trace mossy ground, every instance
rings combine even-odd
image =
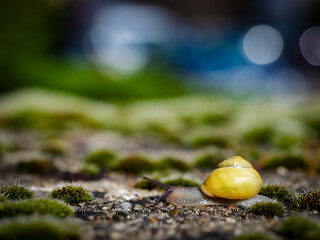
[[[279,234],[287,239],[292,239],[311,240],[315,240],[320,239],[320,227],[318,223],[308,218],[300,216],[294,216],[287,218],[282,220],[282,221],[278,228],[278,232]]]
[[[6,202],[7,201],[7,197],[4,195],[0,195],[0,203]]]
[[[269,169],[275,169],[278,167],[282,166],[288,169],[292,169],[290,170],[297,169],[302,169],[306,167],[306,162],[304,158],[302,156],[289,154],[288,155],[284,154],[285,155],[275,156],[270,158],[266,163],[264,167],[264,168]]]
[[[11,219],[3,223],[0,228],[0,239],[11,240],[25,239],[28,240],[44,240],[42,239],[51,240],[78,240],[83,239],[82,234],[78,225],[70,221],[63,220],[59,220],[55,218],[47,216],[32,216],[30,217],[22,217]]]
[[[280,203],[274,202],[259,202],[257,203],[256,203],[251,207],[251,211],[256,214],[266,216],[266,217],[281,216],[285,213],[285,211],[283,207]]]
[[[159,187],[158,185],[150,181],[146,180],[142,180],[138,182],[137,182],[135,186],[137,188],[151,190]]]
[[[221,162],[221,158],[219,158],[219,156],[212,154],[206,154],[201,156],[196,159],[195,158],[194,166],[198,168],[206,169],[213,169]]]
[[[172,179],[162,182],[164,183],[171,186],[175,186],[192,187],[199,187],[200,185],[200,183],[196,181],[188,179],[182,178],[174,178],[176,179]]]
[[[33,174],[46,174],[54,172],[58,170],[56,166],[52,161],[47,160],[33,159],[35,160],[24,161],[18,162],[15,167],[15,168],[18,173]]]
[[[307,124],[298,117],[302,110],[315,117],[319,112],[318,106],[316,111],[306,108],[293,106],[277,108],[276,104],[264,102],[249,101],[243,106],[230,99],[192,96],[173,99],[156,99],[132,102],[99,102],[82,100],[77,105],[66,104],[66,99],[46,92],[34,101],[35,92],[30,91],[28,95],[21,93],[6,97],[6,103],[0,99],[0,143],[1,164],[0,169],[0,180],[5,183],[21,179],[21,183],[29,185],[36,196],[49,196],[49,191],[55,187],[73,181],[91,191],[94,199],[76,206],[76,213],[70,218],[77,218],[85,223],[84,229],[92,228],[96,239],[230,239],[253,228],[275,233],[279,237],[278,226],[288,216],[300,211],[309,218],[313,216],[318,221],[318,195],[306,194],[294,200],[300,204],[294,208],[290,204],[286,204],[285,214],[278,218],[272,215],[279,215],[274,206],[260,207],[259,213],[252,213],[249,208],[233,206],[176,207],[161,201],[157,202],[158,197],[163,193],[164,189],[142,190],[135,187],[145,172],[159,179],[173,179],[166,184],[182,186],[199,186],[202,181],[194,182],[195,179],[203,180],[218,163],[233,155],[240,155],[253,162],[265,182],[284,182],[293,193],[306,189],[316,188],[319,181],[319,121],[313,124]],[[61,201],[59,206],[50,199],[30,201],[27,205],[26,200],[14,201],[9,199],[0,206],[6,206],[5,218],[9,219],[16,215],[33,214],[73,215],[68,206]],[[21,156],[31,156],[36,152],[44,155],[56,163],[60,170],[51,174],[42,174],[39,170],[31,175],[16,173],[13,165],[21,160]],[[286,202],[286,193],[276,188],[265,194]],[[98,153],[101,149],[112,152],[116,157],[112,160],[107,160],[110,154]],[[175,156],[174,161],[156,161],[164,156]],[[145,181],[139,187],[152,189],[152,183]],[[92,154],[97,156],[97,160],[85,160]],[[93,179],[82,174],[86,169],[86,174],[96,175]],[[186,169],[181,160],[193,168]],[[38,110],[28,111],[29,105]],[[17,103],[10,100],[15,98],[20,98]],[[61,101],[61,106],[56,106],[57,101]],[[312,175],[305,170],[312,170]],[[204,156],[200,162],[199,156]],[[282,235],[287,239],[292,238]]]
[[[11,185],[13,186],[6,186],[0,187],[0,194],[4,196],[9,200],[21,200],[26,199],[33,198],[34,194],[35,193],[26,188],[21,186],[15,185]]]
[[[187,163],[181,160],[172,157],[168,157],[159,161],[155,164],[155,168],[160,171],[174,169],[172,170],[187,171],[191,169],[191,167]]]
[[[112,166],[112,170],[117,171],[128,173],[132,173],[137,174],[144,172],[150,172],[154,170],[156,168],[155,163],[148,159],[144,157],[140,156],[130,156],[115,162]]]
[[[115,160],[116,159],[116,155],[112,152],[102,149],[98,150],[97,150],[90,153],[86,156],[85,162],[89,164],[93,164],[103,170],[109,169],[112,164]]]
[[[305,193],[300,194],[296,197],[295,202],[295,206],[297,209],[304,210],[318,210],[316,211],[320,212],[320,190],[318,189],[313,189],[315,190],[310,190]]]
[[[261,233],[255,232],[257,233],[247,233],[236,236],[233,240],[272,240],[274,239],[267,234],[265,233]]]
[[[70,215],[73,215],[74,212],[71,207],[64,203],[63,202],[51,199],[26,199],[28,200],[13,201],[7,202],[0,204],[0,218],[15,217],[15,216],[24,215],[40,214],[41,215],[51,215],[59,218],[63,218]]]
[[[260,194],[279,201],[285,203],[289,203],[293,201],[294,197],[292,193],[287,190],[285,186],[278,186],[273,184],[269,184],[271,185],[263,186],[262,187],[259,193]]]
[[[89,194],[87,190],[81,187],[73,186],[65,186],[67,187],[57,188],[55,189],[51,192],[50,197],[62,200],[72,205],[76,205],[80,203],[85,202],[92,200],[92,196]]]

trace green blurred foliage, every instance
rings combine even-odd
[[[287,239],[292,239],[311,240],[315,240],[320,238],[320,228],[317,222],[314,221],[305,217],[299,216],[293,216],[288,218],[287,218],[282,221],[278,229],[279,234]]]
[[[10,219],[6,221],[1,225],[0,230],[0,239],[13,240],[21,239],[28,240],[44,240],[42,239],[51,240],[78,240],[82,239],[81,232],[79,226],[69,220],[63,220],[48,216],[33,216],[29,217],[21,217]]]
[[[0,46],[0,69],[2,77],[0,92],[4,92],[28,86],[34,86],[67,91],[82,95],[103,99],[118,99],[122,100],[134,98],[168,97],[182,94],[186,91],[176,82],[176,76],[165,67],[158,64],[153,64],[141,72],[126,78],[121,81],[116,81],[98,72],[93,65],[86,60],[83,56],[78,56],[73,59],[68,58],[63,55],[62,47],[68,39],[72,32],[69,21],[70,9],[72,8],[74,1],[26,0],[14,0],[10,1],[1,1],[0,6],[0,27],[1,31]]]
[[[187,163],[182,160],[171,157],[167,157],[157,162],[155,167],[156,169],[162,171],[160,170],[164,170],[173,169],[178,170],[184,172],[182,171],[187,171],[191,169],[191,168]]]

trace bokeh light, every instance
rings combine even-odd
[[[148,62],[150,55],[150,47],[156,45],[163,44],[171,38],[173,30],[175,24],[172,15],[166,10],[160,7],[140,5],[120,4],[122,5],[107,6],[99,11],[93,21],[89,34],[89,42],[90,50],[87,49],[88,55],[98,66],[103,72],[108,74],[117,72],[118,74],[125,75],[133,74],[143,68]]]
[[[303,55],[306,60],[307,61],[312,65],[320,65],[320,26],[316,26],[308,29],[304,32],[300,38],[300,48]]]
[[[280,34],[277,30],[270,26],[266,25],[259,25],[251,28],[245,36],[243,42],[243,49],[245,54],[248,59],[254,63],[263,65],[264,64],[268,64],[273,62],[278,59],[282,51],[283,47],[283,40]]]

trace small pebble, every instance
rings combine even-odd
[[[289,170],[286,168],[281,166],[276,169],[276,173],[281,176],[285,176],[289,174]]]
[[[133,207],[133,210],[139,211],[143,210],[143,207],[141,205],[137,204]]]
[[[227,224],[228,223],[236,223],[236,220],[232,218],[228,217],[226,219]]]
[[[116,212],[116,214],[120,215],[125,216],[125,217],[129,215],[129,212],[127,210],[123,209],[118,209]]]
[[[168,213],[173,216],[177,216],[178,214],[178,210],[172,210]]]
[[[150,222],[154,223],[158,221],[156,217],[151,217],[150,220]]]
[[[120,205],[123,209],[128,210],[130,210],[132,206],[132,204],[128,202],[122,202]]]

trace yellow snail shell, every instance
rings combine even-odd
[[[253,169],[252,165],[240,156],[236,156],[225,160],[218,165],[218,168],[211,173],[200,187],[203,193],[211,197],[217,198],[234,199],[246,199],[251,198],[258,194],[260,190],[262,185],[262,181],[260,176],[258,172]]]
[[[168,190],[163,195],[158,198],[158,201],[164,199],[169,203],[176,206],[188,206],[211,205],[237,205],[246,207],[250,207],[257,202],[275,202],[272,199],[258,194],[261,188],[262,182],[260,177],[257,171],[253,169],[252,165],[241,157],[236,156],[223,161],[219,164],[217,169],[212,172],[203,183],[201,187],[190,187],[170,186],[155,180],[145,177],[144,178]]]

